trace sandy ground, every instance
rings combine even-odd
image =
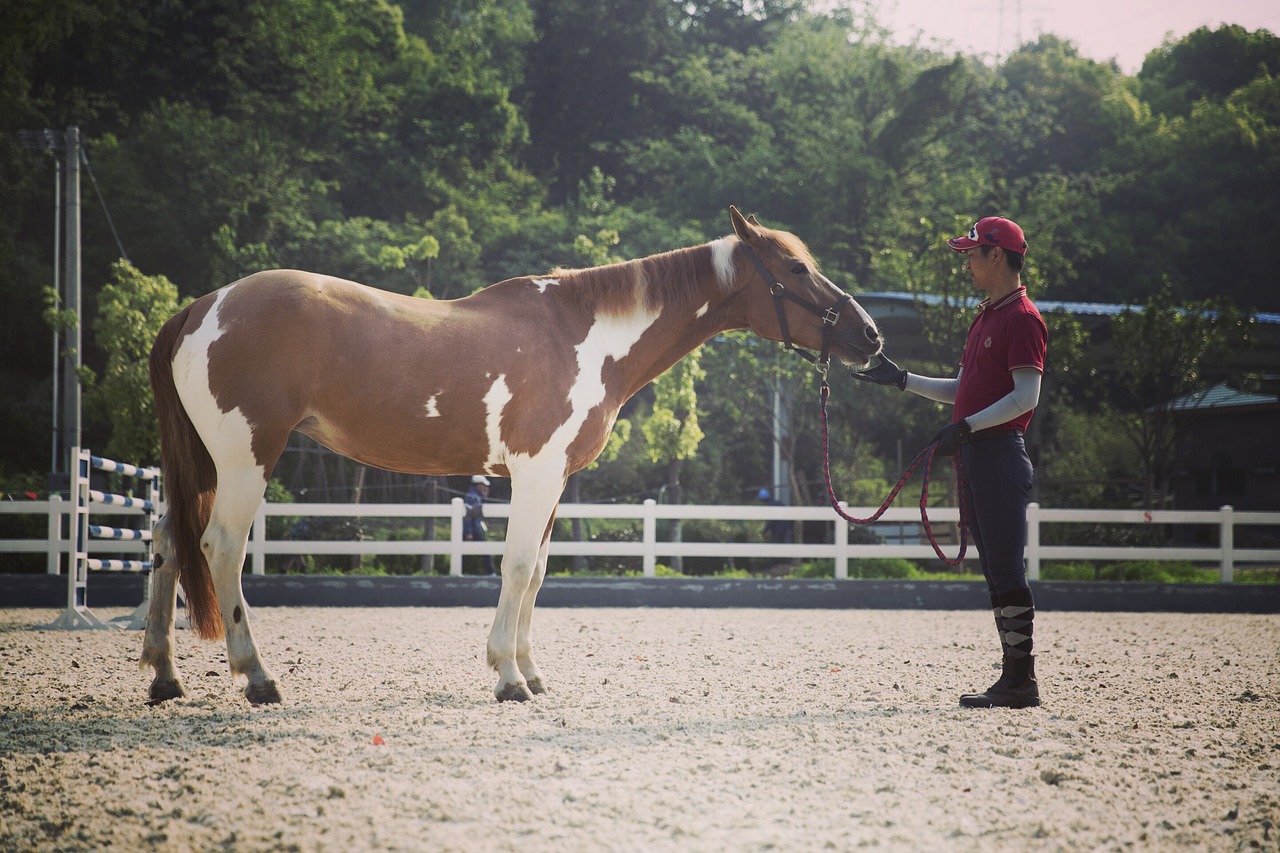
[[[136,671],[139,632],[37,632],[57,611],[0,609],[0,849],[7,850],[701,850],[1169,850],[1280,849],[1280,616],[1043,613],[1036,632],[1044,707],[1023,711],[960,709],[955,696],[994,679],[995,637],[989,614],[978,612],[624,609],[541,609],[536,616],[539,660],[553,692],[526,704],[496,704],[482,654],[492,611],[476,609],[256,609],[256,637],[286,690],[284,706],[251,709],[229,681],[223,646],[179,635],[180,664],[191,696],[155,708],[143,703],[151,675]]]

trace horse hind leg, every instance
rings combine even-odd
[[[256,467],[228,472],[219,471],[217,492],[211,512],[209,523],[201,540],[201,546],[208,560],[226,635],[229,668],[234,679],[242,675],[248,679],[243,693],[253,705],[281,703],[282,699],[276,678],[261,660],[249,623],[249,610],[243,595],[241,575],[250,529],[267,484],[261,468]]]
[[[186,692],[174,662],[175,616],[177,589],[177,563],[172,558],[172,552],[168,537],[168,517],[164,516],[157,525],[154,534],[153,568],[150,580],[150,602],[142,652],[139,662],[140,670],[150,666],[154,669],[154,677],[149,692],[150,702],[157,703],[184,696]]]

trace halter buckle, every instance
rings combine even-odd
[[[841,310],[844,304],[840,303],[835,306],[828,308],[824,313],[822,318],[825,325],[830,326],[835,326],[838,322],[840,318]]]

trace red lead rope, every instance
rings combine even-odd
[[[923,480],[919,505],[922,523],[928,539],[938,557],[948,566],[960,566],[966,553],[968,536],[967,511],[963,486],[963,467],[958,454],[952,457],[957,479],[960,517],[960,549],[956,559],[947,558],[935,538],[927,512],[928,492],[932,462],[937,446],[936,442],[929,445],[919,452],[911,462],[878,510],[868,518],[861,519],[850,516],[842,510],[833,489],[830,470],[827,401],[830,394],[830,387],[825,378],[820,385],[823,467],[829,497],[833,508],[840,517],[853,524],[862,525],[871,524],[880,518],[893,502],[918,465],[923,462]]]

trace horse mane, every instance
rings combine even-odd
[[[729,281],[722,278],[714,267],[712,243],[675,250],[643,258],[586,269],[555,269],[550,272],[586,311],[618,315],[633,312],[643,302],[645,309],[652,312],[697,296],[701,290],[704,278],[711,277],[722,288],[727,288]]]

